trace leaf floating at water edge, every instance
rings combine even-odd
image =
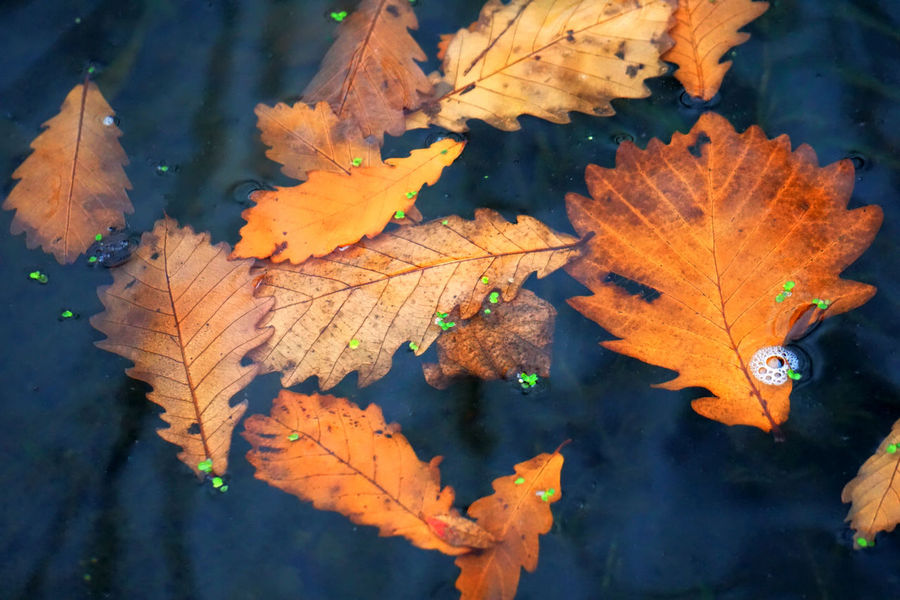
[[[521,215],[515,224],[505,221],[497,212],[477,209],[474,222],[453,216],[421,225],[403,227],[320,258],[310,259],[300,265],[261,263],[265,268],[258,294],[275,297],[276,303],[268,323],[277,330],[271,339],[252,354],[266,369],[282,371],[282,385],[286,388],[316,375],[321,389],[333,387],[347,374],[359,370],[359,386],[366,386],[389,372],[395,350],[413,341],[421,355],[443,330],[435,318],[457,308],[463,320],[476,314],[492,286],[477,285],[483,276],[496,282],[505,302],[513,299],[526,278],[533,272],[542,278],[580,253],[581,249],[578,238],[553,231],[535,219]],[[349,347],[350,340],[358,340],[354,348]]]
[[[453,131],[465,131],[467,120],[477,118],[505,131],[519,129],[518,115],[529,114],[558,123],[569,122],[569,111],[606,116],[614,113],[609,101],[615,98],[641,98],[651,94],[643,82],[648,78],[664,74],[668,70],[659,57],[671,44],[666,35],[673,7],[667,0],[637,0],[628,3],[611,0],[511,0],[507,5],[498,0],[489,0],[482,9],[479,20],[467,29],[462,29],[448,42],[442,42],[444,76],[435,86],[436,96],[407,117],[407,129],[437,125]]]
[[[96,346],[132,360],[135,366],[125,371],[129,376],[149,383],[153,388],[147,398],[165,409],[161,416],[170,426],[157,431],[162,438],[183,448],[178,458],[200,475],[198,464],[211,459],[211,472],[218,476],[226,472],[232,431],[246,409],[246,400],[231,407],[229,400],[256,376],[259,365],[241,366],[245,355],[270,337],[273,330],[257,327],[273,304],[271,299],[254,297],[254,278],[250,273],[252,260],[229,261],[227,244],[210,245],[208,233],[196,234],[188,227],[179,228],[174,220],[166,218],[157,222],[152,232],[144,234],[140,245],[129,262],[112,270],[114,284],[99,288],[98,294],[106,310],[91,318],[91,325],[108,336]]]
[[[892,532],[900,520],[900,419],[894,423],[891,433],[881,443],[876,451],[861,467],[856,477],[845,486],[842,492],[842,502],[852,504],[846,519],[854,530],[854,545],[857,549],[874,545],[875,535],[880,532]]]
[[[755,125],[739,135],[720,115],[705,112],[687,135],[676,133],[668,146],[652,139],[644,152],[628,141],[618,147],[615,170],[589,165],[585,176],[592,199],[569,193],[566,198],[569,217],[579,234],[595,233],[584,257],[568,266],[567,271],[594,293],[568,300],[574,308],[620,339],[601,343],[606,348],[679,372],[679,377],[658,386],[672,390],[695,386],[708,388],[714,396],[693,401],[697,413],[730,425],[743,424],[770,431],[788,418],[790,386],[789,361],[775,356],[751,370],[753,357],[765,349],[778,348],[789,333],[796,335],[797,315],[815,309],[824,318],[858,307],[876,292],[870,285],[842,279],[837,276],[870,245],[883,217],[878,205],[846,210],[853,185],[853,167],[848,159],[820,169],[813,151],[805,145],[792,152],[786,135],[769,141]],[[772,385],[756,377],[775,370],[784,384]]]
[[[74,87],[63,102],[60,113],[42,125],[46,128],[31,144],[32,154],[17,168],[12,177],[19,180],[3,204],[5,210],[17,210],[9,231],[14,235],[25,232],[28,249],[40,246],[62,264],[71,263],[93,243],[97,234],[124,227],[124,215],[134,212],[126,191],[132,188],[123,168],[129,162],[118,140],[122,134],[116,124],[115,114],[93,82],[87,81]]]
[[[379,407],[372,403],[364,411],[345,399],[326,395],[304,395],[282,390],[274,401],[270,416],[253,415],[246,420],[243,434],[252,447],[246,458],[256,469],[257,478],[311,503],[318,509],[339,512],[357,524],[377,527],[381,536],[402,535],[417,547],[437,550],[452,556],[470,551],[468,546],[451,544],[435,532],[429,521],[454,524],[456,529],[476,527],[474,523],[464,526],[457,521],[465,521],[452,507],[454,493],[451,487],[440,488],[439,456],[427,463],[419,460],[396,423],[386,424]]]
[[[721,58],[732,48],[747,41],[751,34],[739,32],[740,28],[756,19],[768,9],[769,3],[750,0],[679,0],[675,23],[670,33],[676,44],[662,56],[664,60],[676,63],[680,67],[674,74],[691,96],[707,101],[712,99],[719,90],[723,78],[731,65],[731,61],[720,62]]]

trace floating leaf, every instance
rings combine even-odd
[[[247,223],[241,230],[241,239],[235,247],[235,256],[263,258],[271,257],[274,262],[289,261],[299,264],[311,256],[324,256],[338,247],[354,243],[365,235],[371,238],[379,234],[399,210],[408,211],[413,205],[419,191],[425,184],[432,185],[437,181],[444,167],[452,163],[460,154],[465,143],[445,137],[424,149],[415,150],[406,158],[389,159],[380,166],[354,168],[349,175],[320,171],[310,173],[308,181],[295,187],[256,191],[250,197],[257,204],[241,213]]]
[[[359,386],[365,386],[388,373],[395,349],[412,341],[421,355],[442,331],[435,321],[437,313],[448,313],[458,307],[461,318],[469,318],[479,311],[486,294],[495,287],[478,284],[485,275],[502,291],[504,301],[511,301],[528,275],[535,271],[540,278],[560,267],[580,252],[577,238],[554,232],[533,218],[520,216],[516,224],[508,223],[496,212],[478,209],[472,222],[454,216],[417,226],[403,227],[318,259],[311,259],[299,265],[265,263],[258,294],[275,297],[275,307],[267,324],[276,328],[273,337],[252,355],[269,370],[282,371],[282,385],[287,388],[316,374],[321,389],[331,388],[352,371],[359,371]],[[359,340],[357,348],[347,346],[351,339]]]
[[[788,418],[790,386],[787,358],[774,357],[751,369],[751,361],[757,352],[779,346],[787,338],[796,338],[802,325],[855,308],[873,296],[875,287],[838,277],[870,244],[883,220],[878,206],[845,209],[853,187],[853,165],[848,159],[820,169],[814,151],[805,145],[792,152],[786,135],[770,141],[757,126],[738,135],[723,117],[706,112],[687,135],[676,133],[668,146],[652,139],[644,152],[628,141],[618,148],[615,170],[589,165],[585,177],[593,200],[573,193],[567,196],[568,214],[579,234],[594,233],[585,256],[567,269],[595,295],[570,299],[571,305],[620,339],[601,343],[609,349],[680,372],[678,377],[658,386],[672,390],[695,386],[708,388],[714,396],[693,401],[696,412],[727,424],[748,424],[769,431]],[[756,379],[770,368],[778,368],[783,385],[773,385]],[[829,299],[823,310],[813,299]]]
[[[271,148],[266,152],[268,158],[283,165],[282,173],[299,180],[306,180],[308,171],[318,170],[349,174],[352,168],[381,165],[379,146],[373,141],[366,141],[356,126],[341,125],[337,117],[326,102],[320,102],[313,108],[299,101],[292,106],[282,103],[272,107],[260,103],[255,108],[262,141]]]
[[[134,212],[126,192],[131,186],[123,168],[129,162],[118,140],[122,134],[116,124],[115,114],[93,82],[87,81],[74,87],[63,102],[60,113],[43,124],[46,129],[30,144],[34,152],[13,172],[13,179],[19,180],[3,204],[4,209],[17,211],[11,225],[11,233],[15,235],[25,232],[27,247],[32,248],[40,245],[45,252],[52,253],[60,264],[72,263],[94,243],[96,234],[124,227],[124,214]]]
[[[558,450],[551,454],[543,453],[527,461],[515,465],[515,474],[495,479],[493,483],[494,494],[475,501],[466,513],[498,541],[489,548],[457,557],[456,564],[462,571],[455,584],[460,591],[462,600],[490,599],[495,600],[510,600],[515,597],[520,575],[520,567],[531,573],[538,564],[539,536],[549,531],[554,521],[550,505],[561,498],[560,472],[564,461],[562,454]]]
[[[452,524],[452,528],[472,530],[477,526],[457,515],[452,506],[454,495],[452,487],[440,487],[439,456],[427,463],[419,460],[397,423],[386,424],[379,407],[371,403],[365,411],[342,398],[316,394],[303,396],[283,389],[274,401],[271,416],[253,415],[247,419],[243,435],[252,447],[246,456],[256,469],[257,478],[311,503],[318,509],[340,512],[356,524],[376,526],[382,536],[401,535],[417,547],[438,550],[446,554],[457,555],[471,550],[468,546],[449,543],[435,532],[429,521]],[[482,532],[481,538],[490,538],[489,534]]]
[[[680,0],[675,14],[677,19],[670,33],[676,44],[663,55],[663,60],[676,63],[680,68],[674,74],[691,96],[707,101],[713,98],[718,91],[725,74],[731,66],[731,61],[720,62],[721,57],[732,48],[747,41],[751,35],[737,31],[758,17],[768,9],[769,3],[750,0]]]
[[[112,286],[101,287],[98,294],[107,310],[91,318],[91,325],[107,335],[107,339],[96,343],[99,347],[132,360],[136,366],[125,371],[129,376],[147,382],[154,388],[147,398],[166,409],[161,416],[170,426],[157,431],[162,438],[183,448],[178,457],[200,475],[199,463],[212,460],[211,468],[203,471],[221,475],[226,471],[232,431],[246,409],[246,400],[231,407],[229,400],[255,377],[259,365],[241,366],[246,354],[270,337],[272,330],[259,328],[258,324],[271,307],[272,299],[254,297],[255,282],[249,271],[253,261],[232,261],[227,258],[230,250],[226,244],[210,245],[208,234],[195,234],[190,227],[179,228],[174,220],[166,218],[157,222],[152,232],[144,234],[130,261],[112,270],[114,281]]]
[[[448,387],[453,378],[470,374],[486,380],[514,377],[517,372],[537,373],[541,377],[549,377],[550,373],[552,339],[556,311],[551,305],[528,290],[522,289],[512,301],[493,305],[488,314],[481,312],[439,337],[437,342],[439,364],[429,363],[423,365],[426,381],[440,390]],[[479,282],[489,288],[494,286]]]
[[[479,20],[467,29],[460,30],[444,48],[443,77],[435,86],[436,96],[407,118],[407,129],[435,124],[454,131],[465,131],[467,119],[479,118],[500,129],[514,130],[519,128],[518,115],[529,114],[558,123],[568,123],[570,111],[607,116],[614,113],[610,103],[613,98],[644,98],[650,93],[644,84],[645,79],[663,74],[667,71],[659,56],[670,44],[666,35],[673,8],[667,0],[635,0],[631,3],[612,0],[512,0],[506,5],[500,0],[489,0],[482,10]]]
[[[891,532],[900,521],[900,419],[894,423],[892,431],[882,442],[876,451],[861,467],[856,477],[847,484],[842,492],[842,502],[852,504],[846,519],[855,530],[854,545],[858,548],[873,545],[876,532]]]
[[[380,143],[384,132],[399,136],[405,131],[404,110],[418,107],[421,102],[421,95],[431,93],[431,84],[417,63],[426,60],[426,55],[407,31],[418,27],[415,15],[408,0],[363,0],[353,13],[340,25],[338,38],[326,55],[318,73],[303,92],[304,101],[311,103],[325,101],[331,106],[340,121],[351,121],[358,126],[363,136],[374,136]]]

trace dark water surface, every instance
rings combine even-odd
[[[352,375],[333,391],[363,406],[376,401],[401,426],[421,458],[444,454],[443,480],[455,487],[462,506],[491,491],[489,482],[519,462],[570,439],[553,529],[542,538],[538,570],[521,578],[518,599],[725,599],[900,598],[900,533],[879,535],[876,549],[853,552],[840,491],[900,415],[900,363],[897,352],[900,135],[900,1],[780,0],[749,29],[753,38],[738,48],[717,107],[739,130],[757,122],[768,133],[813,146],[823,164],[853,155],[860,167],[851,205],[878,203],[886,221],[873,245],[845,275],[880,287],[873,301],[826,322],[800,344],[813,360],[813,378],[795,387],[783,445],[756,429],[725,426],[697,416],[688,405],[702,390],[666,391],[649,387],[673,374],[598,347],[608,334],[564,304],[585,290],[562,271],[525,284],[559,309],[551,379],[526,396],[509,382],[463,382],[439,392],[425,384],[417,358],[399,351],[389,376],[360,391]],[[222,495],[200,484],[176,458],[177,449],[157,436],[160,409],[144,399],[148,387],[123,375],[129,362],[92,346],[101,336],[86,319],[102,310],[95,289],[112,281],[108,271],[79,264],[63,268],[41,250],[28,251],[21,236],[0,235],[0,305],[3,309],[0,416],[0,598],[383,599],[456,598],[454,561],[324,512],[253,478],[243,437],[233,439],[230,490]],[[232,245],[237,239],[248,181],[288,184],[259,141],[253,107],[297,96],[315,73],[335,30],[324,14],[348,6],[329,1],[49,1],[6,0],[1,3],[0,135],[4,196],[11,188],[10,175],[29,152],[29,144],[93,60],[101,69],[95,80],[120,118],[135,211],[128,225],[144,232],[165,213]],[[570,233],[562,201],[566,191],[586,192],[582,173],[589,162],[612,167],[618,138],[628,134],[640,144],[688,130],[699,114],[679,103],[680,84],[668,77],[651,80],[652,98],[614,102],[618,114],[608,119],[575,114],[571,125],[554,125],[525,116],[522,130],[507,134],[473,120],[469,147],[417,204],[428,219],[492,206],[508,218],[527,213]],[[439,35],[476,19],[481,1],[421,1],[416,39],[431,54]],[[276,373],[256,379],[240,396],[249,399],[249,413],[266,413],[279,387]],[[398,155],[424,143],[427,131],[387,140],[386,154]],[[47,286],[27,279],[34,268],[49,274]],[[1,213],[0,230],[7,232],[13,213]],[[82,317],[58,322],[63,307]],[[315,391],[313,379],[295,389]]]

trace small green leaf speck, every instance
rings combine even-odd
[[[354,338],[350,340],[348,344],[349,348],[354,349],[355,349],[360,345],[360,341],[359,340]]]
[[[414,342],[409,342],[409,349],[413,351],[417,351],[419,348],[418,344],[417,344]]]
[[[351,164],[355,167],[359,167],[362,163],[363,159],[360,157],[355,157],[351,160]]]
[[[103,238],[102,234],[99,233],[94,236],[95,241],[101,241]]]
[[[444,225],[448,225],[448,221],[449,220],[445,219],[443,220],[442,220],[441,224]]]
[[[489,302],[493,304],[495,304],[499,302],[499,293],[497,292],[492,292],[489,296]]]
[[[856,541],[857,545],[858,545],[862,548],[866,548],[869,544],[868,540],[862,537],[858,537]]]
[[[216,476],[212,478],[212,483],[213,487],[217,489],[221,487],[222,486],[224,482],[221,477]]]
[[[417,192],[415,191],[409,191],[405,194],[407,199],[411,199],[416,196]]]
[[[791,291],[795,286],[795,282],[793,281],[788,281],[783,285],[783,289],[787,291]]]
[[[228,491],[229,487],[228,485],[223,485],[219,488],[220,492],[224,493]]]
[[[75,315],[69,310],[65,310],[61,312],[60,316],[65,319],[71,318]]]
[[[525,481],[526,480],[522,477],[518,477],[514,482],[516,485],[520,485],[524,483]]]
[[[197,466],[198,470],[205,473],[209,473],[212,468],[212,459],[206,459],[206,460],[199,462]]]
[[[40,271],[38,269],[37,271],[33,271],[29,273],[29,278],[37,281],[42,284],[46,284],[49,280],[47,276]]]
[[[443,149],[445,150],[442,150],[440,154],[446,154],[448,153],[448,149]],[[411,2],[414,0],[410,0]]]
[[[288,436],[288,440],[294,442],[292,441],[296,441],[299,439],[299,435],[297,432],[293,432]]]
[[[487,315],[491,314],[491,309],[487,308],[484,309],[484,314]]]
[[[489,283],[489,279],[487,276],[483,276],[481,279],[481,283],[486,285]]]
[[[330,17],[336,22],[342,22],[348,15],[347,11],[342,11],[336,12],[331,12]]]
[[[886,448],[886,452],[890,454],[896,453],[897,449],[897,445],[895,444],[889,444]]]
[[[784,293],[780,293],[775,297],[776,302],[780,303],[784,301],[785,300],[785,296]]]
[[[402,219],[405,218],[405,212],[401,210],[399,210],[395,212],[394,218],[398,219]]]
[[[88,260],[89,263],[93,263],[97,262],[98,258],[95,256],[91,256]]]

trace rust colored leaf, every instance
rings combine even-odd
[[[558,450],[551,454],[544,453],[516,465],[514,474],[495,479],[493,485],[494,493],[473,503],[466,513],[497,539],[497,543],[489,548],[457,557],[455,563],[462,571],[455,584],[461,594],[461,600],[511,600],[516,594],[521,568],[531,573],[537,567],[540,535],[549,532],[553,522],[550,504],[561,499],[560,473],[564,460],[562,454]]]
[[[415,202],[418,192],[425,184],[432,185],[438,180],[444,167],[452,163],[461,152],[466,142],[445,138],[424,149],[413,150],[409,157],[388,160],[380,166],[354,169],[348,174],[319,171],[310,173],[308,181],[295,187],[256,191],[250,197],[257,204],[241,213],[247,224],[241,230],[241,239],[235,247],[234,255],[238,257],[272,258],[274,262],[288,261],[299,264],[311,256],[324,256],[336,248],[357,242],[364,236],[373,237],[379,234],[398,211],[408,211]]]
[[[161,416],[170,426],[157,431],[162,438],[182,447],[179,458],[199,475],[198,463],[211,458],[213,472],[220,475],[226,472],[232,431],[246,409],[246,400],[231,407],[228,401],[257,375],[258,365],[241,366],[247,352],[269,338],[273,330],[259,328],[258,324],[272,306],[272,299],[254,297],[254,279],[250,272],[252,261],[229,261],[227,244],[210,245],[208,234],[195,234],[190,227],[179,228],[174,220],[166,218],[157,222],[152,232],[146,233],[130,261],[112,270],[114,283],[99,289],[98,294],[106,310],[91,318],[91,325],[108,336],[97,346],[132,360],[135,366],[125,372],[130,376],[148,383],[154,388],[147,398],[166,409]]]
[[[431,93],[431,84],[417,63],[426,60],[425,54],[409,33],[408,29],[418,29],[415,15],[408,0],[363,0],[353,13],[340,25],[338,38],[326,55],[318,73],[303,92],[304,101],[311,103],[326,101],[341,121],[350,120],[357,124],[363,136],[374,136],[380,143],[384,132],[397,136],[405,131],[404,110],[420,106],[421,96]]]
[[[846,210],[855,172],[849,159],[820,168],[813,150],[804,144],[792,152],[786,135],[769,141],[758,126],[737,134],[725,118],[706,112],[687,135],[676,133],[668,146],[652,139],[644,152],[630,142],[619,146],[615,170],[589,165],[585,177],[593,200],[574,194],[567,195],[568,214],[579,234],[595,233],[583,259],[570,265],[567,271],[592,291],[594,295],[570,299],[571,305],[620,339],[601,344],[609,349],[679,372],[679,376],[658,386],[672,390],[695,386],[707,388],[714,396],[695,400],[691,406],[700,414],[730,425],[746,424],[780,435],[777,425],[788,419],[790,386],[786,365],[774,359],[768,365],[777,368],[783,384],[768,384],[754,377],[763,367],[749,367],[755,353],[797,336],[797,326],[856,308],[876,292],[872,286],[838,277],[870,244],[883,220],[878,205]],[[817,308],[814,300],[825,301],[826,309]]]
[[[454,216],[421,225],[399,228],[319,259],[311,259],[299,265],[262,263],[265,269],[257,294],[275,297],[275,307],[267,324],[276,329],[272,338],[252,354],[266,369],[281,371],[284,388],[318,375],[320,389],[331,388],[352,371],[359,371],[359,386],[369,385],[389,371],[396,348],[413,341],[421,355],[443,330],[436,321],[437,313],[451,313],[457,306],[462,319],[470,318],[479,310],[485,297],[497,287],[504,301],[512,299],[531,272],[542,278],[581,252],[577,238],[554,232],[533,218],[520,216],[515,224],[507,222],[496,212],[478,209],[472,222]],[[491,283],[483,284],[481,278],[486,276]]]
[[[659,56],[670,44],[666,33],[674,6],[667,0],[636,0],[629,2],[614,0],[512,0],[506,5],[500,0],[489,0],[482,10],[479,20],[469,28],[460,30],[444,49],[443,80],[437,84],[435,98],[407,117],[407,129],[437,125],[455,131],[465,131],[467,119],[479,118],[500,129],[514,130],[519,128],[518,115],[529,114],[558,123],[568,123],[570,111],[606,116],[614,113],[609,101],[615,98],[641,98],[650,94],[644,83],[645,79],[663,74],[667,71]]]
[[[282,390],[274,401],[271,416],[253,415],[246,420],[243,434],[252,447],[246,457],[256,469],[255,477],[309,502],[319,509],[339,512],[357,524],[377,527],[381,536],[402,535],[417,547],[438,550],[451,556],[471,551],[467,545],[452,545],[437,535],[429,524],[429,520],[449,518],[455,522],[463,520],[452,507],[454,493],[451,487],[440,488],[439,456],[428,462],[421,462],[396,423],[386,424],[380,408],[372,403],[365,411],[344,399],[326,395],[304,395]],[[471,522],[464,527],[470,529],[478,526]]]
[[[487,380],[515,377],[518,372],[537,373],[542,379],[550,376],[551,350],[556,311],[551,305],[528,290],[522,289],[511,302],[484,303],[491,313],[480,312],[471,319],[460,323],[437,339],[439,364],[429,363],[423,365],[426,380],[434,387],[445,390],[455,377],[471,375]]]
[[[856,477],[847,484],[842,492],[842,502],[852,504],[846,519],[855,530],[854,543],[856,548],[872,545],[877,532],[891,532],[900,521],[900,419],[894,423],[891,433],[882,442],[876,451],[861,467]]]
[[[379,146],[372,140],[366,141],[359,130],[350,122],[340,123],[337,117],[326,102],[320,102],[314,108],[299,101],[292,106],[282,103],[272,107],[260,103],[255,108],[262,141],[271,148],[266,152],[268,158],[283,165],[282,173],[299,180],[306,180],[308,171],[319,170],[349,174],[352,167],[367,167],[381,164]]]
[[[721,57],[732,48],[747,41],[751,35],[737,31],[764,13],[768,9],[769,3],[750,0],[681,0],[675,13],[676,19],[670,33],[676,44],[663,55],[663,60],[676,63],[680,68],[674,74],[690,95],[709,101],[717,93],[725,74],[731,66],[731,61],[720,62]]]
[[[93,82],[87,81],[74,87],[63,102],[60,113],[43,124],[46,129],[30,144],[33,152],[13,173],[13,179],[19,180],[3,204],[4,209],[17,211],[11,225],[11,233],[15,235],[25,232],[28,249],[40,246],[62,264],[71,263],[94,242],[95,235],[108,233],[109,228],[121,228],[125,225],[124,214],[134,212],[126,191],[132,188],[123,168],[129,162],[118,140],[122,133],[115,123],[114,112]]]

